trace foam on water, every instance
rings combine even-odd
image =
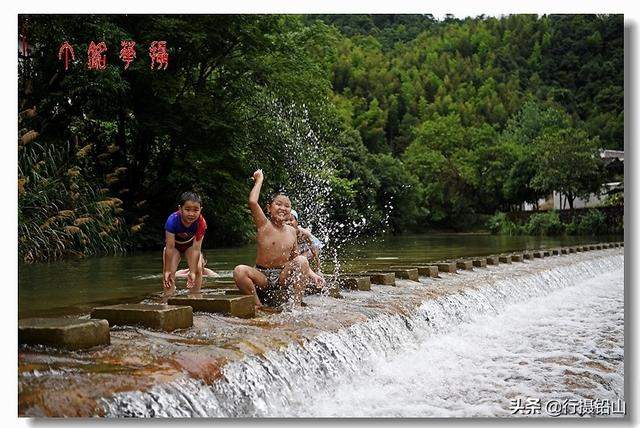
[[[474,316],[471,322],[460,324],[446,333],[434,335],[388,359],[381,358],[374,361],[367,371],[353,378],[343,379],[335,385],[311,398],[297,401],[279,414],[301,416],[432,416],[437,417],[508,416],[510,399],[540,398],[544,402],[553,399],[607,399],[612,401],[624,398],[623,285],[623,271],[605,273],[585,282],[522,303],[510,305],[499,316],[492,313]],[[430,302],[425,307],[433,322],[446,317],[438,306]]]
[[[520,268],[505,267],[483,275],[482,284],[474,284],[472,275],[462,291],[428,300],[411,315],[387,314],[274,351],[228,364],[223,368],[223,377],[210,385],[188,377],[156,387],[149,391],[121,393],[104,401],[106,414],[113,416],[493,416],[508,416],[510,398],[595,398],[604,399],[623,398],[623,255],[617,251],[602,257],[578,256],[575,263],[533,269],[509,278],[506,274]]]

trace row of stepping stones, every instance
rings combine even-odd
[[[255,308],[252,296],[242,295],[232,280],[219,280],[203,287],[203,295],[194,295],[176,296],[169,299],[167,304],[123,304],[94,308],[89,319],[57,318],[35,318],[19,320],[18,335],[20,344],[45,345],[70,349],[84,349],[99,345],[110,345],[110,326],[128,326],[135,325],[157,330],[170,331],[189,328],[193,325],[193,312],[217,313],[244,318],[255,317]],[[338,287],[347,290],[370,291],[372,284],[395,286],[397,278],[419,282],[419,276],[438,278],[441,272],[453,274],[459,270],[472,270],[476,267],[484,267],[501,263],[521,262],[537,258],[624,246],[624,242],[612,242],[514,253],[436,262],[394,266],[373,272],[358,272],[341,274],[329,279],[333,289],[329,294],[335,297],[339,297]]]

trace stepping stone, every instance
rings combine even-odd
[[[597,249],[596,245],[589,245],[589,250],[595,250]]]
[[[388,285],[395,286],[395,273],[391,272],[368,272],[363,275],[369,276],[372,284],[384,285]]]
[[[486,259],[487,265],[498,265],[500,262],[499,257],[497,256],[487,256]]]
[[[565,248],[561,248],[560,250],[561,254],[565,255],[569,254],[570,250],[571,249]]]
[[[602,245],[603,249],[607,249],[612,247],[611,244],[607,243],[603,244]]]
[[[595,246],[597,250],[599,250],[603,249],[603,246],[600,244],[598,244]]]
[[[391,266],[391,269],[417,269],[419,276],[438,277],[438,267],[434,265],[422,265],[418,266]]]
[[[543,253],[543,257],[547,257],[551,256],[551,252],[547,250],[543,250],[542,253]]]
[[[234,282],[230,282],[232,283],[204,283],[202,287],[202,289],[219,289],[223,290],[230,289],[237,289],[237,288]]]
[[[194,312],[220,313],[243,318],[249,318],[255,316],[255,305],[253,296],[245,295],[226,295],[201,297],[196,295],[174,296],[167,301],[171,305],[177,305],[186,306],[192,308]]]
[[[122,326],[139,325],[157,330],[172,331],[177,329],[190,328],[193,324],[193,312],[191,307],[187,306],[178,306],[155,304],[120,304],[116,305],[94,308],[91,314],[91,318],[106,319],[112,327],[116,325]]]
[[[486,267],[487,265],[488,260],[485,258],[480,258],[476,259],[472,259],[472,263],[474,267]]]
[[[544,255],[542,251],[534,251],[533,253],[533,257],[536,258],[540,258],[544,257]]]
[[[561,254],[561,250],[559,249],[553,249],[552,252],[553,255],[559,255]]]
[[[568,248],[569,253],[576,253],[577,249],[575,247],[572,247]]]
[[[395,274],[396,278],[407,279],[414,281],[419,282],[419,274],[417,268],[412,268],[408,269],[386,269],[382,272],[392,272]]]
[[[504,263],[511,264],[512,262],[512,257],[508,255],[502,255],[498,256],[499,263]]]
[[[473,261],[471,260],[457,260],[456,263],[457,268],[464,270],[473,270]]]
[[[108,321],[103,319],[83,319],[61,318],[31,318],[19,320],[18,325],[18,341],[20,344],[37,345],[43,345],[74,350],[85,349],[100,345],[110,345],[110,333]]]
[[[532,253],[526,252],[522,254],[523,259],[527,260],[531,260],[535,257],[534,256]]]
[[[456,263],[454,262],[447,262],[445,263],[437,263],[438,270],[441,272],[451,273],[455,273],[457,272]]]
[[[514,262],[523,262],[524,256],[523,258],[523,254],[515,254],[511,255],[511,260]]]
[[[577,246],[576,248],[575,246],[575,251],[577,252],[581,252],[583,251],[583,247],[581,246]]]
[[[353,290],[367,291],[371,290],[371,281],[369,276],[341,276],[337,278],[337,281],[342,288]]]

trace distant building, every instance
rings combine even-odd
[[[576,198],[573,203],[573,208],[588,208],[601,206],[607,196],[618,191],[624,191],[624,181],[613,181],[603,184],[600,195],[592,194],[586,199]],[[624,169],[624,151],[612,150],[600,150],[599,154],[611,176],[622,176]],[[554,191],[545,198],[538,201],[538,208],[543,211],[569,209],[568,203],[565,197],[558,192]],[[531,211],[535,210],[535,205],[528,203],[524,203],[524,211]]]

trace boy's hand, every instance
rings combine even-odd
[[[193,288],[195,286],[196,274],[191,272],[189,272],[189,273],[187,276],[187,280],[186,287],[189,289]]]
[[[165,272],[164,275],[163,282],[164,288],[168,288],[166,289],[173,288],[175,285],[175,280],[171,272]]]
[[[257,169],[253,174],[252,178],[255,182],[262,181],[264,177],[262,169]]]

